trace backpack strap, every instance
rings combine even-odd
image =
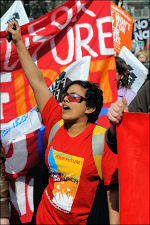
[[[102,157],[104,150],[104,138],[106,130],[106,129],[98,125],[96,125],[93,131],[92,136],[92,150],[95,163],[98,173],[100,178],[102,179],[102,175],[101,164]]]
[[[56,133],[60,128],[61,127],[62,127],[64,123],[63,119],[59,121],[52,127],[52,128],[49,135],[48,142],[48,146],[54,137]]]

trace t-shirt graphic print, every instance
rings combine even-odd
[[[48,162],[50,170],[51,175],[51,179],[53,179],[54,185],[54,187],[52,191],[53,195],[53,199],[51,201],[54,207],[61,210],[62,211],[66,212],[66,211],[70,212],[71,210],[72,205],[76,195],[78,187],[82,169],[84,161],[84,158],[79,157],[64,153],[56,150],[51,146],[48,156]]]

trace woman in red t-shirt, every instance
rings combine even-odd
[[[95,124],[103,104],[103,98],[102,91],[94,84],[88,81],[74,81],[67,86],[64,91],[61,98],[61,107],[56,101],[48,89],[41,71],[35,64],[25,46],[21,38],[20,27],[16,21],[11,21],[8,26],[8,32],[12,33],[12,38],[15,44],[20,61],[25,74],[33,90],[34,94],[39,110],[42,114],[43,120],[46,126],[46,133],[50,140],[50,141],[45,154],[45,162],[50,171],[49,183],[44,192],[37,212],[37,224],[86,224],[94,199],[99,179],[97,168],[94,161],[92,150],[92,133],[96,125]],[[104,150],[104,139],[99,147],[102,155]],[[104,138],[105,128],[102,128],[102,134]],[[12,30],[14,23],[16,26],[16,30]],[[59,126],[59,129],[55,129]]]

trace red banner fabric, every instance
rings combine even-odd
[[[118,146],[119,168],[119,177],[120,199],[120,224],[150,224],[149,215],[149,148],[149,136],[149,129],[150,115],[143,113],[124,113],[122,122],[117,129],[117,142]]]
[[[21,27],[22,34],[22,38],[32,57],[42,71],[48,87],[68,65],[82,57],[87,55],[91,56],[91,63],[89,76],[89,80],[97,83],[104,92],[104,107],[108,107],[111,102],[117,100],[117,94],[115,69],[112,28],[112,22],[110,10],[110,1],[75,1],[72,0],[65,3],[56,9],[37,19]],[[6,32],[0,32],[0,45],[1,57],[0,61],[1,75],[1,122],[5,123],[13,119],[26,113],[35,106],[35,102],[32,91],[25,77],[20,64],[15,47],[13,43],[8,43],[6,39]]]

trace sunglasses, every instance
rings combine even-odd
[[[81,103],[82,101],[86,101],[86,98],[83,97],[75,93],[70,93],[70,94],[66,92],[67,93],[62,93],[61,99],[61,103],[63,101],[66,96],[67,96],[68,100],[71,102]]]

